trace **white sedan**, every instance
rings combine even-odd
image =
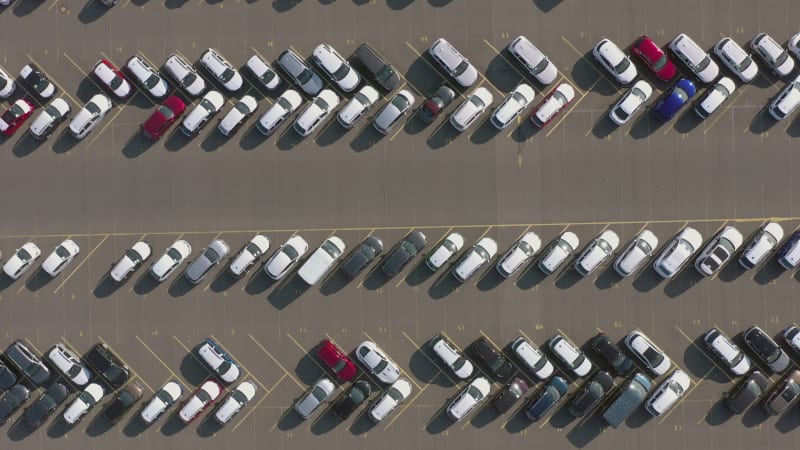
[[[300,235],[294,235],[289,238],[272,256],[267,262],[263,269],[273,280],[278,280],[284,277],[288,272],[308,250],[308,244]]]
[[[9,260],[4,264],[3,269],[4,273],[10,278],[15,280],[24,274],[41,255],[41,251],[38,246],[32,242],[27,242],[22,247],[18,248]]]
[[[680,399],[689,389],[691,385],[691,381],[688,375],[683,371],[679,369],[676,370],[656,388],[655,392],[651,396],[645,403],[645,407],[650,414],[656,417],[660,416],[668,411],[676,405]]]
[[[541,247],[541,240],[535,232],[527,232],[520,238],[514,246],[510,248],[502,258],[498,262],[496,266],[497,271],[505,278],[509,277],[531,260]]]
[[[411,383],[406,378],[400,378],[391,385],[383,394],[378,401],[373,404],[368,413],[368,417],[377,423],[384,419],[410,396],[412,389]]]
[[[649,338],[639,331],[634,331],[626,336],[624,342],[627,347],[642,364],[646,368],[656,376],[660,376],[666,373],[672,365],[671,361],[662,350],[655,345]]]
[[[622,84],[627,84],[633,81],[637,75],[637,71],[630,59],[617,45],[608,39],[603,39],[593,48],[593,54],[596,59],[616,80]]]
[[[385,354],[376,344],[370,341],[364,341],[356,348],[356,355],[358,359],[368,370],[372,375],[376,377],[379,381],[388,385],[393,383],[400,377],[400,368],[389,358]]]
[[[240,100],[235,103],[231,109],[222,119],[217,126],[220,133],[226,136],[229,136],[235,132],[243,122],[256,111],[258,105],[254,97],[249,95],[244,95]]]
[[[614,268],[620,276],[624,277],[628,276],[637,271],[640,267],[653,253],[658,245],[658,239],[650,230],[642,230],[621,253],[614,263]]]
[[[528,107],[535,97],[535,92],[531,86],[522,82],[510,93],[506,97],[500,105],[496,108],[491,117],[491,122],[494,127],[500,130],[504,129],[509,125]]]
[[[296,403],[294,407],[295,410],[304,420],[311,416],[318,407],[329,398],[335,389],[335,386],[332,381],[325,377],[323,377],[314,384]]]
[[[142,410],[140,414],[141,419],[147,424],[152,423],[172,405],[179,400],[183,393],[183,387],[176,381],[170,380],[158,390],[150,401]]]
[[[163,281],[182,263],[188,258],[192,250],[191,246],[186,240],[179,240],[174,242],[156,262],[150,267],[150,274],[158,281]]]
[[[671,278],[681,269],[702,244],[702,235],[696,230],[690,227],[686,227],[667,245],[653,264],[653,268],[658,274],[664,278]]]
[[[79,254],[80,250],[78,245],[70,239],[66,239],[54,249],[42,264],[42,269],[51,276],[54,277],[61,273],[68,264]]]
[[[250,381],[245,381],[238,385],[236,389],[231,392],[226,399],[216,411],[213,417],[219,424],[225,424],[231,420],[248,402],[252,401],[255,396],[257,389],[254,383]]]
[[[114,265],[110,272],[111,279],[116,283],[121,283],[145,261],[151,256],[152,250],[149,244],[144,241],[138,241],[131,248],[127,250],[120,260]]]
[[[81,360],[80,356],[59,342],[51,350],[48,354],[48,358],[58,370],[68,378],[74,384],[80,386],[86,385],[91,379],[93,375],[92,373]]]
[[[619,244],[619,237],[613,230],[605,230],[596,238],[592,241],[575,261],[574,267],[581,275],[586,276],[590,274],[606,260],[615,251]]]
[[[644,80],[639,80],[631,87],[609,111],[609,117],[616,125],[622,125],[629,121],[641,108],[647,100],[651,97],[653,90],[649,83]]]

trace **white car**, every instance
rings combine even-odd
[[[188,137],[196,136],[208,121],[220,111],[225,104],[225,100],[221,93],[215,90],[209,90],[199,102],[189,113],[183,120],[180,127],[181,132]]]
[[[454,421],[459,421],[464,418],[481,403],[487,399],[491,390],[491,384],[485,377],[479,376],[474,379],[451,401],[446,410],[449,417]]]
[[[505,278],[509,277],[521,268],[536,255],[541,248],[541,240],[535,232],[527,232],[512,246],[498,262],[496,268],[499,274]]]
[[[654,392],[645,403],[645,407],[649,413],[655,417],[661,416],[675,406],[682,396],[687,392],[691,385],[691,381],[689,377],[684,371],[677,369],[666,379],[658,386]]]
[[[86,365],[81,361],[80,356],[59,342],[52,348],[48,354],[48,358],[55,368],[59,370],[62,374],[74,384],[78,386],[86,385],[91,379],[93,375]]]
[[[178,413],[178,417],[182,422],[187,424],[193,420],[217,399],[223,391],[222,386],[217,382],[213,380],[206,380],[183,405]]]
[[[66,409],[63,414],[63,418],[66,423],[70,425],[74,425],[80,421],[96,404],[100,402],[105,394],[103,387],[97,383],[89,383],[84,389],[72,402]]]
[[[595,58],[616,80],[622,84],[628,84],[634,80],[637,75],[637,71],[630,59],[617,45],[608,39],[602,39],[593,49],[592,53]]]
[[[484,237],[470,249],[466,251],[454,268],[452,272],[454,277],[461,282],[464,282],[491,260],[496,254],[498,250],[498,246],[495,240],[489,237]]]
[[[267,262],[264,267],[265,273],[273,279],[278,280],[284,277],[289,271],[308,250],[308,244],[300,235],[294,235],[289,238],[272,256]]]
[[[223,57],[219,51],[213,48],[209,48],[201,55],[200,62],[205,68],[224,88],[230,92],[235,92],[242,88],[243,80],[241,76],[234,66]]]
[[[26,64],[20,71],[20,78],[27,82],[33,89],[36,95],[43,99],[49,99],[55,94],[57,89],[54,83],[50,81],[45,73],[34,64]]]
[[[70,122],[68,128],[69,133],[76,139],[82,139],[88,135],[106,115],[110,111],[113,106],[110,99],[106,96],[102,94],[95,94],[74,117]]]
[[[336,262],[342,255],[346,249],[346,245],[342,239],[337,236],[330,236],[316,249],[298,270],[297,276],[310,286],[315,284],[321,280],[333,267]]]
[[[528,107],[535,97],[535,92],[532,87],[525,83],[521,83],[510,93],[506,97],[503,101],[494,111],[490,119],[493,126],[501,131],[509,125]]]
[[[750,42],[750,47],[762,60],[770,69],[773,73],[780,77],[788,76],[794,70],[795,64],[794,60],[789,56],[788,52],[781,47],[771,36],[766,33],[760,33],[753,38]]]
[[[439,38],[433,43],[429,49],[431,55],[451,77],[455,79],[461,86],[466,88],[471,86],[477,81],[478,77],[477,69],[448,42],[443,38]]]
[[[605,261],[615,251],[619,244],[619,237],[613,230],[605,230],[587,246],[580,256],[576,260],[574,264],[575,270],[582,275],[586,276],[591,273]]]
[[[548,85],[555,81],[558,75],[558,72],[555,64],[524,36],[518,36],[508,45],[507,49],[530,74],[535,77],[537,81],[543,85]]]
[[[70,239],[66,239],[54,249],[42,264],[42,270],[52,277],[54,277],[61,273],[64,269],[80,252],[80,248],[75,242]]]
[[[547,125],[563,108],[574,100],[575,96],[575,91],[572,86],[565,82],[558,85],[534,110],[531,116],[531,119],[534,125],[541,128]]]
[[[718,44],[714,47],[714,52],[728,69],[732,72],[744,83],[748,83],[754,79],[758,74],[758,67],[747,52],[737,43],[728,37],[720,39]]]
[[[123,99],[132,94],[132,85],[123,77],[121,73],[112,63],[105,59],[102,59],[95,64],[92,72],[118,99]]]
[[[446,237],[430,254],[425,260],[426,264],[432,271],[436,271],[453,258],[455,254],[462,249],[465,241],[461,233],[453,232]]]
[[[800,329],[795,323],[786,327],[783,333],[783,337],[785,341],[796,353],[800,353]]]
[[[391,131],[393,127],[411,108],[415,101],[413,95],[407,90],[404,89],[397,92],[391,99],[374,118],[372,122],[374,128],[383,135],[387,135]]]
[[[298,400],[294,406],[295,411],[304,419],[310,417],[317,408],[331,396],[335,389],[335,386],[332,381],[324,377],[319,380]]]
[[[119,284],[123,281],[151,256],[152,252],[151,246],[146,241],[138,241],[131,248],[127,250],[120,260],[114,265],[109,273],[110,277],[114,282]]]
[[[731,226],[726,226],[710,241],[696,259],[695,264],[696,269],[703,275],[710,276],[714,274],[732,258],[743,242],[743,236],[737,229]]]
[[[544,256],[540,259],[538,266],[541,271],[546,274],[551,274],[563,264],[569,256],[573,254],[580,244],[579,238],[572,232],[567,231],[562,234],[555,242]]]
[[[156,98],[163,98],[168,92],[169,87],[164,79],[159,75],[158,71],[145,60],[137,55],[133,55],[127,62],[125,67],[128,71],[150,95]]]
[[[256,234],[234,258],[228,268],[229,273],[236,278],[242,277],[268,250],[270,246],[270,242],[269,238],[260,234]]]
[[[40,140],[47,139],[51,136],[53,132],[61,123],[65,121],[71,111],[70,105],[62,98],[56,98],[51,101],[50,104],[43,108],[39,114],[32,120],[29,127],[30,133],[33,137]]]
[[[218,125],[219,132],[225,136],[230,136],[255,112],[258,106],[257,102],[253,96],[245,95],[233,105],[231,109],[222,119]]]
[[[712,114],[732,95],[736,88],[734,81],[730,78],[726,77],[722,77],[710,88],[698,100],[694,109],[695,114],[703,120]]]
[[[292,126],[298,134],[303,137],[309,136],[328,116],[338,105],[340,100],[338,96],[330,89],[323,89],[297,118]]]
[[[190,244],[184,240],[177,240],[171,245],[159,259],[155,261],[151,267],[149,272],[154,279],[158,281],[163,281],[181,264],[190,256],[192,249]]]
[[[584,377],[589,374],[594,367],[591,361],[573,344],[561,334],[556,334],[549,342],[549,346],[554,355],[558,357],[560,361],[578,377]]]
[[[794,80],[786,84],[782,90],[774,98],[770,105],[768,110],[771,116],[777,121],[781,121],[793,113],[800,105],[800,74]]]
[[[261,116],[256,124],[256,129],[265,136],[271,135],[291,114],[295,112],[303,102],[303,99],[297,91],[290,89],[286,89],[275,101],[275,103]]]
[[[677,58],[681,60],[699,80],[705,83],[709,83],[716,79],[719,73],[719,67],[711,58],[706,51],[695,42],[692,38],[682,32],[670,42],[669,47]]]
[[[370,341],[364,341],[357,347],[355,352],[358,359],[367,369],[369,373],[376,377],[381,382],[388,385],[393,383],[400,377],[400,368],[389,358],[385,354],[376,344]]]
[[[16,280],[24,274],[41,255],[41,251],[38,246],[32,242],[28,242],[16,250],[12,256],[3,266],[3,271],[7,276],[13,280]]]
[[[715,326],[704,335],[704,341],[709,348],[725,365],[734,375],[739,376],[743,375],[750,371],[752,364],[750,358],[721,331]]]
[[[450,116],[450,124],[457,130],[462,132],[472,125],[480,115],[482,115],[493,101],[493,97],[489,90],[482,86],[475,89]]]
[[[698,251],[703,242],[702,236],[698,231],[690,227],[686,227],[668,244],[664,248],[653,264],[654,270],[661,276],[668,279],[673,277],[690,259],[694,253]]]
[[[460,351],[448,340],[440,334],[436,334],[429,342],[429,346],[435,355],[460,379],[467,379],[472,375],[474,368],[471,362],[466,358],[464,354]]]
[[[313,50],[312,55],[313,60],[332,81],[341,89],[346,92],[351,92],[358,86],[361,81],[361,75],[349,65],[347,61],[333,48],[327,44],[320,44]]]
[[[248,403],[253,400],[257,391],[255,384],[250,381],[244,381],[237,386],[228,396],[225,400],[218,408],[214,414],[214,419],[220,424],[226,424]]]
[[[196,97],[202,94],[206,88],[206,84],[203,78],[199,76],[195,68],[181,56],[177,54],[171,54],[166,60],[164,66],[167,72],[173,79],[176,83],[192,96]]]
[[[659,240],[650,230],[644,230],[636,236],[620,254],[614,264],[614,268],[620,276],[626,277],[636,272],[647,259],[651,257],[658,246]]]
[[[274,90],[279,86],[281,79],[273,69],[258,55],[252,55],[246,63],[246,66],[254,77],[268,90]]]
[[[787,46],[790,51],[794,54],[796,58],[800,59],[800,32],[797,33],[788,40]]]
[[[0,66],[0,98],[4,99],[10,97],[14,92],[16,88],[16,83],[12,77]]]
[[[183,387],[177,381],[171,380],[166,383],[156,392],[151,400],[142,410],[140,414],[141,419],[147,424],[151,424],[161,416],[167,409],[178,401],[183,394]]]
[[[520,336],[510,345],[511,350],[522,363],[524,367],[540,379],[544,381],[553,375],[555,369],[552,363],[548,360],[540,349],[529,342],[524,337]]]
[[[668,371],[672,365],[671,361],[662,350],[655,345],[649,338],[639,331],[633,331],[627,335],[624,341],[626,346],[632,353],[643,365],[646,368],[656,376],[664,375]]]
[[[412,390],[412,385],[406,378],[400,378],[393,383],[373,405],[368,412],[368,417],[376,423],[380,422],[388,416],[401,404],[410,397]]]
[[[376,89],[369,85],[364,85],[339,112],[337,115],[337,120],[340,125],[347,129],[352,128],[358,119],[362,117],[380,98],[380,95]]]
[[[197,348],[197,353],[202,361],[210,368],[219,375],[220,379],[226,383],[231,383],[237,380],[241,374],[241,370],[232,358],[215,342],[211,339],[207,339]]]
[[[770,253],[776,249],[778,244],[784,238],[784,231],[780,224],[773,222],[767,222],[755,235],[744,249],[738,261],[741,266],[746,269],[750,269],[756,266]]]
[[[641,108],[651,96],[653,92],[651,85],[645,80],[639,80],[625,93],[609,111],[609,118],[616,124],[621,126],[629,121]]]

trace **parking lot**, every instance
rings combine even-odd
[[[411,115],[382,137],[368,123],[389,95],[350,131],[330,120],[303,140],[286,124],[266,139],[253,126],[285,86],[269,93],[246,74],[243,92],[258,99],[259,109],[233,137],[225,138],[210,123],[200,135],[189,140],[174,127],[156,144],[145,140],[139,127],[159,102],[141,91],[120,102],[88,137],[76,142],[61,127],[49,141],[38,142],[22,130],[0,142],[0,187],[3,191],[0,245],[4,261],[26,241],[35,241],[45,256],[68,236],[82,251],[60,276],[52,279],[36,267],[18,280],[0,279],[1,347],[21,338],[42,354],[59,340],[83,355],[95,342],[105,342],[126,362],[145,387],[145,401],[168,380],[179,380],[189,393],[211,375],[191,353],[208,336],[218,341],[242,366],[245,379],[256,382],[257,397],[224,428],[213,422],[210,411],[186,427],[171,412],[147,429],[130,413],[116,426],[99,418],[100,405],[72,429],[57,420],[63,406],[38,430],[29,430],[14,417],[3,427],[8,448],[254,448],[269,445],[285,448],[497,448],[711,448],[796,448],[800,415],[796,406],[776,419],[756,407],[741,416],[730,416],[718,400],[735,382],[710,355],[700,337],[714,325],[733,337],[755,323],[774,336],[799,318],[796,303],[800,272],[785,271],[773,260],[747,272],[733,262],[713,278],[703,278],[691,267],[664,281],[650,268],[622,280],[609,264],[585,278],[566,268],[546,277],[533,265],[505,280],[489,265],[461,285],[444,271],[430,273],[419,255],[398,276],[387,278],[375,262],[351,282],[336,270],[312,288],[293,275],[276,283],[257,266],[239,281],[224,273],[227,259],[200,284],[191,285],[178,271],[161,284],[150,279],[145,268],[178,238],[192,243],[194,257],[215,238],[225,239],[234,255],[258,232],[271,238],[270,254],[293,233],[305,237],[312,252],[327,236],[340,236],[351,250],[371,233],[380,237],[388,250],[412,230],[423,231],[428,243],[423,255],[453,230],[463,234],[467,248],[486,235],[497,240],[501,256],[524,232],[535,231],[546,245],[567,229],[579,235],[582,247],[607,228],[619,233],[622,248],[643,228],[655,232],[662,246],[688,224],[708,239],[727,224],[737,227],[747,239],[767,220],[779,221],[788,235],[800,225],[794,176],[800,121],[795,115],[776,123],[764,109],[784,84],[761,67],[760,75],[703,122],[687,107],[663,125],[644,112],[619,129],[607,118],[607,110],[625,91],[592,59],[591,48],[604,36],[626,49],[642,33],[665,46],[677,33],[686,32],[707,50],[726,35],[743,45],[757,33],[766,30],[782,44],[798,31],[790,1],[712,3],[612,1],[348,0],[122,0],[111,9],[89,0],[18,0],[0,13],[3,69],[15,76],[24,64],[35,63],[54,80],[74,111],[102,89],[88,74],[101,57],[121,66],[135,53],[159,67],[174,51],[194,62],[207,47],[215,47],[239,68],[255,53],[272,63],[285,48],[309,58],[316,44],[328,42],[347,58],[365,40],[389,58],[418,104],[443,82],[455,87],[425,51],[438,37],[445,37],[479,69],[479,83],[494,95],[494,107],[523,80],[536,88],[535,106],[550,89],[526,75],[504,48],[523,33],[557,63],[559,79],[576,87],[578,98],[549,125],[538,131],[525,116],[504,131],[494,130],[486,115],[460,135],[446,117],[471,90],[459,89],[454,105],[427,128]],[[670,414],[653,419],[642,408],[618,430],[607,428],[597,415],[578,422],[560,405],[543,421],[531,424],[517,405],[500,416],[487,403],[465,421],[452,424],[443,410],[464,385],[425,346],[440,331],[463,350],[482,335],[503,350],[520,334],[541,346],[559,331],[581,346],[601,330],[617,341],[634,329],[648,334],[693,381],[687,395]],[[293,402],[325,372],[313,349],[323,339],[331,339],[350,353],[362,340],[374,340],[398,363],[414,387],[410,399],[381,424],[373,424],[361,410],[342,423],[325,407],[304,422],[292,412]],[[121,287],[106,278],[110,266],[138,239],[153,246],[152,258]],[[639,73],[657,89],[648,105],[668,88],[639,65]],[[29,95],[21,85],[9,101]],[[570,394],[584,382],[570,378]],[[173,93],[192,101],[170,81]],[[236,100],[229,95],[221,116]]]

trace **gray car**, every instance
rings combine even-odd
[[[5,358],[21,372],[25,374],[34,384],[41,385],[50,379],[50,371],[42,362],[40,358],[36,355],[21,341],[17,340],[12,343],[7,349],[5,353]]]
[[[295,53],[291,50],[285,50],[278,57],[277,62],[281,69],[289,75],[293,82],[299,86],[306,94],[315,96],[323,89],[323,82],[319,75],[315,72]]]
[[[27,408],[24,414],[25,423],[34,428],[40,426],[55,409],[66,400],[68,393],[67,387],[58,382],[51,384],[38,399]]]
[[[186,269],[184,273],[187,279],[193,284],[197,284],[205,278],[210,270],[215,266],[219,264],[222,259],[229,253],[229,247],[227,243],[220,239],[216,239],[209,246],[202,251],[201,255],[190,264]]]
[[[723,401],[728,408],[735,414],[740,414],[746,410],[749,406],[765,393],[769,385],[769,381],[766,376],[759,371],[755,371],[750,373],[748,377],[729,391],[723,394]]]
[[[395,70],[382,55],[375,50],[369,43],[363,43],[356,51],[355,56],[358,60],[367,70],[371,78],[377,82],[385,91],[390,92],[394,90],[400,82],[400,78]]]
[[[412,231],[402,240],[381,266],[382,270],[387,276],[392,277],[398,274],[409,261],[419,252],[423,249],[426,244],[426,237],[421,231]]]
[[[17,384],[0,399],[0,425],[6,422],[11,415],[29,398],[29,389],[25,386],[21,384]]]
[[[342,266],[343,273],[350,279],[354,278],[382,252],[384,248],[382,241],[377,237],[373,235],[364,240],[348,257],[344,262]]]
[[[383,108],[374,119],[372,123],[376,130],[385,135],[392,131],[393,127],[407,112],[414,104],[414,96],[408,91],[404,89],[396,93],[392,98]]]

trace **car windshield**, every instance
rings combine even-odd
[[[74,364],[73,364],[67,372],[67,374],[70,378],[74,378],[80,374],[82,370],[80,365]]]
[[[486,249],[481,246],[476,246],[475,251],[483,260],[487,260],[490,259],[490,256]]]
[[[333,258],[337,258],[341,253],[340,249],[334,245],[334,244],[329,241],[325,241],[321,246],[321,248]]]
[[[718,246],[712,253],[712,255],[716,257],[719,261],[724,261],[728,258],[730,254],[729,253],[726,249],[721,246]]]
[[[58,119],[61,115],[57,108],[56,108],[52,105],[46,106],[45,113],[53,119]]]
[[[70,255],[69,251],[62,245],[60,245],[56,248],[55,252],[58,256],[62,258],[66,258],[70,256]]]
[[[775,66],[779,66],[783,64],[789,57],[788,52],[784,51],[775,59],[774,64]]]
[[[194,83],[194,82],[197,78],[197,74],[192,72],[188,72],[186,76],[185,75],[181,81],[181,82],[184,86],[188,86]]]
[[[270,70],[267,70],[259,79],[262,83],[267,84],[273,79],[277,76],[276,73]]]
[[[289,111],[293,108],[290,102],[281,96],[277,101],[276,103],[282,107],[285,111]]]
[[[515,100],[518,103],[523,106],[527,104],[527,100],[521,93],[517,92],[513,92],[511,96],[511,98]]]
[[[135,264],[139,264],[142,260],[141,255],[139,255],[139,253],[132,249],[130,249],[126,251],[126,256]]]
[[[314,100],[314,104],[316,105],[324,111],[326,111],[329,109],[329,105],[323,98],[319,97],[318,97]]]
[[[304,84],[311,80],[313,76],[313,73],[308,69],[303,69],[301,73],[299,74],[297,78],[300,85]]]
[[[709,56],[705,56],[705,57],[697,66],[696,71],[699,72],[703,71],[706,68],[711,64],[711,60]]]
[[[664,53],[658,60],[653,63],[653,68],[658,71],[662,69],[666,66],[668,62],[668,58],[666,54]]]
[[[399,111],[404,111],[409,105],[408,101],[404,96],[400,95],[394,95],[396,96],[392,99],[391,104],[395,106]]]
[[[165,120],[169,121],[170,120],[174,117],[174,113],[169,107],[165,105],[160,105],[157,111],[164,116]]]
[[[380,70],[379,69],[375,75],[379,82],[383,83],[384,82],[390,79],[394,72],[390,66],[389,65],[384,65]]]
[[[559,91],[555,91],[557,92],[554,92],[553,97],[562,105],[563,105],[567,103],[567,99],[565,95]]]
[[[144,84],[147,89],[153,89],[155,86],[159,84],[160,79],[157,75],[153,74],[145,80]]]
[[[177,249],[171,248],[166,252],[166,253],[170,258],[178,262],[181,258],[181,254],[180,253]]]
[[[476,387],[472,385],[470,385],[468,389],[468,395],[475,399],[476,402],[480,401],[483,397],[483,395],[481,391]]]
[[[625,72],[630,66],[631,62],[629,58],[623,58],[620,62],[614,69],[617,74],[621,74]]]
[[[114,75],[114,77],[110,80],[109,85],[113,90],[115,90],[121,86],[123,82],[123,80],[121,77]]]
[[[49,84],[47,80],[38,72],[34,70],[30,73],[27,81],[34,87],[34,89],[40,92],[46,88]]]
[[[231,80],[234,76],[235,74],[234,70],[231,69],[226,67],[220,75],[220,79],[224,82],[226,83]]]
[[[608,242],[604,240],[600,240],[597,242],[597,246],[601,249],[602,249],[604,253],[609,254],[612,252],[612,249]]]
[[[297,251],[291,246],[284,246],[283,251],[290,260],[293,260],[299,257],[299,255]]]
[[[100,108],[94,103],[90,102],[86,104],[85,109],[91,113],[93,115],[99,115],[101,112]]]
[[[714,87],[714,91],[718,93],[724,97],[728,97],[730,95],[730,91],[724,86],[720,84],[718,84]]]
[[[50,395],[45,395],[41,397],[41,405],[45,408],[43,408],[45,411],[54,409],[56,406],[55,398],[54,400]]]
[[[531,69],[534,74],[538,74],[542,72],[546,69],[549,64],[549,59],[547,58],[543,58],[536,66]]]
[[[642,90],[637,87],[633,87],[631,91],[631,95],[635,96],[643,102],[646,100],[646,96]]]
[[[81,393],[78,397],[81,401],[90,406],[92,406],[96,403],[93,396],[89,392],[83,391],[85,392],[81,392]]]
[[[18,105],[14,104],[9,109],[3,116],[3,120],[9,123],[15,120],[19,116],[23,115],[23,111]]]
[[[236,390],[231,394],[231,398],[232,398],[240,404],[245,404],[243,403],[247,402],[247,398],[244,393],[238,390]]]
[[[197,392],[196,396],[203,404],[207,404],[211,401],[211,397],[205,390],[201,390]]]
[[[325,392],[322,388],[318,386],[314,386],[311,392],[312,396],[317,399],[317,400],[322,401],[327,397]]]
[[[642,239],[641,239],[637,241],[636,246],[638,248],[643,252],[648,255],[652,250],[652,248],[649,243]]]
[[[651,347],[648,347],[643,354],[644,358],[649,362],[651,366],[655,367],[661,364],[664,358],[661,354]]]
[[[231,361],[223,360],[221,364],[216,368],[216,371],[221,374],[225,374],[226,373],[231,369],[232,365]]]
[[[166,391],[164,390],[160,390],[156,396],[159,400],[165,404],[170,404],[173,400],[172,396]]]
[[[475,95],[474,95],[469,98],[470,102],[480,109],[484,108],[485,106],[484,102],[483,101],[479,96]]]
[[[369,100],[363,93],[359,92],[355,94],[353,98],[363,106],[367,108],[370,104]]]
[[[673,90],[673,94],[678,100],[681,104],[685,102],[688,100],[688,96],[686,92],[682,89],[678,87],[677,87]]]
[[[261,254],[261,251],[259,247],[255,244],[251,242],[246,245],[245,250],[249,253],[256,257]]]
[[[250,110],[247,105],[243,102],[239,101],[241,102],[237,102],[234,106],[234,109],[238,111],[243,115],[246,115],[250,114]]]
[[[404,399],[403,395],[396,389],[396,388],[392,387],[388,390],[387,395],[393,399],[398,403],[403,401]]]
[[[673,380],[670,384],[670,389],[679,397],[683,394],[684,390],[682,386],[677,382]]]
[[[388,361],[384,359],[381,359],[375,367],[374,366],[373,372],[378,373],[383,372],[388,365]]]
[[[335,80],[339,81],[343,79],[349,73],[350,69],[347,65],[343,64],[342,64],[339,69],[334,72],[333,71],[332,77],[333,76]]]
[[[620,105],[621,106],[615,109],[615,113],[620,119],[625,120],[631,115]]]
[[[32,257],[28,251],[23,248],[21,248],[17,253],[17,255],[22,262],[24,263],[30,260]]]

